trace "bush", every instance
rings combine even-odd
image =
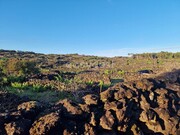
[[[25,81],[25,76],[19,76],[11,75],[7,77],[7,82],[10,84],[16,82],[21,83]]]
[[[44,92],[44,91],[53,89],[53,87],[49,85],[43,85],[37,84],[29,85],[28,83],[24,83],[14,82],[12,84],[11,82],[11,87],[14,89],[26,90],[30,90],[31,91],[32,90],[34,92]]]
[[[93,81],[89,81],[85,83],[89,86],[91,86],[95,83]]]
[[[0,68],[2,68],[3,72],[7,74],[8,75],[25,76],[39,73],[40,72],[39,68],[36,67],[36,63],[34,61],[20,60],[16,58],[10,58],[12,59],[0,60]]]
[[[4,74],[2,71],[1,67],[0,70],[0,84],[1,86],[4,82],[3,79],[5,75]]]
[[[36,67],[36,63],[32,61],[20,61],[16,63],[16,67],[17,71],[20,71],[18,72],[22,75],[28,76],[34,74],[36,74],[40,72],[39,68]]]
[[[29,87],[27,83],[23,83],[13,82],[15,83],[11,83],[11,85],[13,88],[22,89],[28,89]]]
[[[171,52],[166,52],[162,51],[158,53],[150,53],[136,54],[133,55],[134,58],[145,58],[149,59],[150,58],[155,59],[159,58],[160,59],[169,59],[176,58],[180,58],[180,52],[173,53]]]
[[[62,82],[64,82],[64,80],[62,76],[58,74],[58,76],[55,76],[55,80]]]
[[[104,74],[109,75],[110,73],[110,71],[109,70],[105,70],[104,73]]]
[[[73,79],[69,79],[63,78],[63,76],[59,74],[58,75],[54,77],[56,81],[63,82],[61,83],[69,84],[73,82]]]
[[[49,85],[44,85],[46,86],[38,84],[34,84],[33,86],[32,84],[32,90],[35,92],[42,92],[47,90],[54,89]]]
[[[125,71],[123,70],[121,70],[119,71],[118,72],[119,75],[124,75],[125,73]]]

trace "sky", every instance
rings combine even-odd
[[[0,0],[0,49],[4,49],[28,51],[50,54],[65,54],[74,53],[90,55],[107,56],[111,57],[114,56],[125,56],[129,53],[156,52],[165,51],[175,52],[180,51],[180,0]]]

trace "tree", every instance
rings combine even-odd
[[[6,75],[10,75],[13,76],[11,75],[20,76],[18,75],[28,76],[34,74],[36,74],[40,72],[36,65],[36,62],[32,61],[22,60],[16,58],[12,58],[10,59],[4,60],[0,60],[0,67]]]
[[[37,69],[36,63],[33,61],[20,61],[16,63],[16,69],[19,73],[21,75],[30,76],[28,75],[36,74],[40,72],[39,69],[38,67]]]
[[[4,84],[3,83],[3,80],[4,74],[1,68],[0,69],[0,85]]]

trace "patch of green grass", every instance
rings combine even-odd
[[[12,82],[11,85],[13,88],[20,89],[28,89],[28,84],[26,83]]]
[[[153,63],[149,60],[147,60],[147,64],[151,64]]]
[[[65,79],[64,82],[66,84],[71,84],[73,81],[73,79]]]
[[[125,71],[123,70],[119,70],[118,73],[120,75],[124,75],[125,73]]]
[[[21,90],[31,90],[35,92],[42,92],[47,90],[51,90],[54,88],[50,85],[43,85],[37,84],[29,85],[29,84],[25,82],[23,83],[15,82],[10,84],[12,85],[9,87]]]
[[[55,80],[56,80],[63,83],[68,84],[72,83],[73,81],[73,79],[66,79],[64,78],[60,75],[56,76],[55,75]]]
[[[91,86],[95,83],[93,81],[89,81],[85,83],[89,86]]]
[[[47,69],[41,68],[40,71],[42,73],[47,73],[51,70]]]
[[[99,92],[103,92],[101,91],[104,90],[110,87],[112,85],[110,84],[103,84],[105,83],[101,80],[100,80],[98,85],[100,90]]]
[[[25,76],[19,76],[11,75],[6,78],[6,79],[8,83],[12,83],[16,82],[20,83],[24,81],[25,80]]]
[[[113,73],[111,72],[113,71],[111,71],[107,69],[107,70],[104,71],[104,74],[108,75]]]
[[[64,82],[64,78],[60,75],[56,75],[58,76],[55,76],[55,80],[62,82]]]
[[[20,89],[19,89],[12,87],[9,86],[9,87],[2,88],[5,90],[10,93],[16,94],[17,95],[21,97],[25,97],[24,96],[29,98],[31,100],[35,100],[40,101],[45,103],[49,103],[52,104],[60,100],[67,98],[73,100],[74,100],[74,98],[72,94],[68,92],[64,91],[62,91],[48,90],[41,92],[37,92],[31,89],[26,90]]]

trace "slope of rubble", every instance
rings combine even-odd
[[[49,107],[37,101],[28,101],[20,102],[24,99],[20,99],[14,95],[4,92],[0,92],[0,134],[5,135],[71,135],[116,135],[120,134],[137,135],[180,135],[179,125],[180,127],[180,71],[175,71],[172,73],[168,73],[154,79],[144,79],[136,81],[120,83],[102,92],[98,95],[93,94],[89,94],[83,97],[83,103],[75,103],[67,99],[58,102],[54,105]]]

